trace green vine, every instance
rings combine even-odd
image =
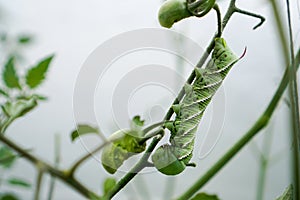
[[[24,115],[35,107],[44,97],[32,91],[44,80],[46,72],[53,56],[49,56],[27,71],[26,77],[19,77],[14,67],[14,57],[10,58],[6,64],[4,73],[4,81],[8,90],[14,90],[23,95],[16,97],[12,97],[4,90],[0,93],[7,98],[7,103],[2,106],[5,115],[0,115],[0,141],[8,147],[33,164],[36,168],[37,172],[36,185],[34,199],[40,199],[40,192],[43,181],[43,176],[47,174],[52,175],[52,181],[50,186],[49,199],[51,199],[54,185],[54,179],[59,179],[87,198],[101,200],[111,199],[119,192],[141,171],[147,167],[154,167],[148,160],[150,156],[164,135],[165,122],[169,122],[175,111],[170,107],[162,122],[151,125],[143,129],[139,129],[140,137],[131,137],[126,139],[127,143],[116,139],[107,139],[103,137],[97,128],[82,125],[80,130],[76,130],[72,135],[72,141],[79,137],[81,134],[96,133],[104,142],[89,153],[78,158],[69,169],[65,170],[59,169],[59,152],[56,152],[56,160],[53,166],[36,156],[32,153],[20,147],[20,145],[15,143],[5,135],[6,130],[15,119]],[[290,54],[285,52],[285,55],[290,55],[290,58],[285,58],[287,62],[287,67],[284,75],[272,99],[266,109],[249,130],[205,173],[183,193],[176,199],[181,200],[186,200],[192,197],[224,167],[246,145],[268,124],[287,86],[290,83],[292,106],[294,125],[294,138],[298,143],[297,136],[300,136],[299,117],[299,111],[297,95],[296,73],[300,62],[300,49],[294,57],[293,49],[291,20],[289,6],[289,1],[287,0],[288,16],[290,40]],[[139,153],[145,150],[142,156],[139,160],[124,177],[117,182],[113,179],[106,182],[104,186],[104,191],[102,196],[98,195],[80,182],[75,176],[77,169],[94,154],[104,149],[108,146],[114,144],[120,149],[125,152],[130,150],[134,153]],[[165,3],[160,11],[159,19],[161,24],[166,27],[170,27],[175,23],[186,18],[194,16],[199,18],[204,16],[213,9],[216,13],[217,19],[217,30],[196,66],[202,69],[214,47],[215,39],[221,37],[222,34],[233,14],[237,13],[256,18],[260,20],[252,29],[255,29],[261,26],[265,20],[263,16],[241,9],[236,6],[236,0],[231,0],[223,19],[221,13],[220,9],[215,0],[203,0],[198,1],[190,0],[175,0],[177,1]],[[296,198],[298,198],[299,173],[298,164],[295,164],[296,183]],[[172,105],[178,104],[183,98],[185,94],[184,88],[182,88]],[[195,69],[188,78],[186,83],[190,84],[195,80],[196,74]],[[176,11],[178,15],[169,16],[168,9],[172,9]],[[299,159],[298,150],[295,154],[295,159]],[[130,155],[125,155],[122,161],[127,159]],[[136,122],[143,124],[139,117]],[[152,140],[148,145],[146,149],[147,140]],[[278,28],[282,30],[281,26],[279,21]],[[285,37],[281,35],[282,43]],[[125,146],[130,142],[132,146]],[[22,42],[27,41],[23,38]]]

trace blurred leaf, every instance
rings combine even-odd
[[[47,99],[49,98],[43,95],[38,94],[34,94],[33,97],[38,100],[45,101],[49,100]]]
[[[144,125],[144,121],[143,119],[142,121],[140,116],[134,116],[132,120],[135,125],[139,126],[143,126]]]
[[[275,199],[277,200],[293,200],[293,188],[291,184],[288,188],[286,188],[282,195],[279,197]]]
[[[103,184],[103,193],[106,194],[115,186],[117,182],[116,181],[114,178],[106,178]]]
[[[3,32],[1,33],[0,34],[0,40],[1,42],[5,42],[7,39],[7,34]]]
[[[5,168],[9,168],[13,166],[11,165],[13,165],[16,158],[16,156],[8,147],[4,146],[3,146],[1,147],[0,148],[0,166],[4,167]]]
[[[34,94],[30,96],[21,95],[17,96],[16,99],[23,100],[29,100],[33,98],[34,99],[44,101],[48,100],[49,99],[45,96],[38,94]]]
[[[6,115],[12,119],[14,119],[20,117],[24,115],[28,112],[32,110],[37,104],[36,100],[33,98],[32,98],[28,100],[18,100],[14,102],[9,102],[11,101],[6,102],[5,104],[1,106],[3,111]]]
[[[21,89],[21,87],[19,83],[19,79],[15,69],[14,61],[14,57],[10,57],[6,63],[4,67],[4,70],[2,76],[3,80],[5,84],[8,88],[16,88]]]
[[[0,94],[5,97],[9,97],[8,93],[3,89],[0,88]]]
[[[51,62],[54,56],[52,55],[48,57],[39,62],[37,65],[31,68],[27,71],[26,78],[26,83],[31,89],[35,88],[41,84],[45,78],[49,65]]]
[[[78,125],[76,130],[72,131],[71,136],[71,140],[72,142],[80,136],[88,134],[99,134],[99,132],[98,128],[93,127],[89,125],[83,124],[79,124],[81,125]]]
[[[11,193],[3,193],[5,194],[0,194],[0,200],[19,200],[19,198],[13,194]]]
[[[26,44],[30,43],[32,39],[31,36],[27,35],[22,35],[18,37],[18,43],[22,44]]]
[[[137,115],[138,116],[134,116],[131,122],[130,127],[132,130],[141,130],[141,129],[144,124],[144,120],[141,120],[141,117]]]
[[[190,200],[219,200],[219,198],[215,195],[211,195],[204,193],[199,193]]]
[[[7,183],[12,184],[10,185],[18,186],[26,188],[30,188],[31,186],[32,185],[25,180],[18,178],[12,178],[8,180],[7,179]]]

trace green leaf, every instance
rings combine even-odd
[[[288,188],[286,188],[282,195],[279,197],[275,199],[277,200],[293,200],[293,188],[291,184]]]
[[[32,38],[28,35],[22,35],[18,37],[18,43],[23,44],[27,44],[31,42]]]
[[[219,199],[216,195],[212,195],[204,193],[199,193],[190,200],[219,200]]]
[[[0,88],[0,94],[3,96],[8,98],[9,96],[9,95],[5,90]]]
[[[138,116],[134,116],[131,122],[130,126],[131,130],[141,130],[144,124],[144,120],[141,120],[141,117],[137,115]]]
[[[74,141],[80,136],[88,134],[99,134],[99,132],[98,128],[90,126],[91,125],[81,124],[79,125],[78,125],[76,130],[72,131],[71,135],[71,139],[72,143]]]
[[[29,184],[28,181],[18,178],[12,178],[8,180],[7,179],[7,183],[9,183],[11,185],[17,186],[25,188],[30,188],[31,186],[30,182]]]
[[[103,184],[103,191],[104,195],[108,193],[116,184],[117,183],[115,179],[113,178],[106,178]]]
[[[135,125],[139,126],[143,126],[144,125],[144,121],[143,119],[142,121],[140,116],[134,116],[132,120]]]
[[[31,89],[35,88],[41,84],[45,78],[46,74],[48,70],[49,65],[51,62],[54,56],[52,55],[48,57],[39,62],[37,65],[31,68],[27,71],[26,78],[26,83]]]
[[[32,99],[32,98],[37,100],[44,101],[48,100],[49,99],[45,96],[38,94],[33,94],[29,96],[24,95],[20,95],[16,97],[16,99],[21,100],[28,100]]]
[[[13,194],[11,193],[3,193],[5,194],[0,194],[0,200],[19,200],[19,198]]]
[[[16,155],[7,147],[4,146],[0,147],[0,166],[2,166],[4,168],[8,168],[12,167],[16,159]]]
[[[32,110],[37,104],[37,103],[35,99],[36,98],[32,98],[28,100],[19,100],[12,102],[8,101],[3,105],[1,107],[3,111],[9,118],[14,119],[15,119],[24,115],[28,112]]]
[[[4,67],[4,70],[2,76],[3,80],[5,84],[8,88],[16,88],[21,89],[20,83],[19,82],[19,78],[16,71],[14,63],[14,57],[10,57],[6,63]]]

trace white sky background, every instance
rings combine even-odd
[[[26,117],[18,120],[8,130],[8,135],[27,148],[34,148],[34,153],[52,163],[53,158],[54,134],[59,132],[62,142],[62,168],[69,167],[79,155],[86,153],[85,149],[78,140],[74,145],[70,141],[69,133],[75,126],[72,105],[73,92],[76,79],[82,65],[91,52],[103,42],[118,34],[135,29],[154,27],[160,27],[156,18],[158,9],[161,2],[157,0],[125,0],[117,2],[98,0],[73,0],[57,1],[20,0],[10,1],[0,0],[1,18],[1,27],[13,35],[20,33],[30,33],[35,36],[34,43],[24,51],[26,56],[25,64],[33,64],[38,60],[52,53],[56,55],[45,83],[38,91],[49,96],[49,101],[40,105],[37,109]],[[267,1],[238,1],[238,6],[264,15],[267,19],[266,23],[255,31],[251,29],[259,20],[250,17],[236,14],[229,23],[225,30],[224,35],[231,48],[238,54],[247,46],[248,50],[245,57],[232,71],[224,83],[226,113],[221,137],[216,146],[208,156],[201,160],[196,160],[200,150],[198,149],[194,159],[198,164],[197,168],[187,170],[175,180],[175,194],[180,194],[187,188],[203,173],[235,142],[245,133],[263,111],[270,100],[280,80],[284,67],[284,62],[282,58],[270,6]],[[251,148],[246,147],[218,174],[204,187],[203,191],[218,194],[221,199],[227,200],[236,199],[251,200],[255,198],[258,173],[258,161]],[[289,140],[289,114],[286,104],[282,101],[275,113],[271,123],[274,131],[272,155],[283,154],[280,160],[271,166],[268,171],[265,199],[274,199],[290,182],[289,158],[291,151]],[[157,173],[142,174],[114,199],[145,199],[139,194],[137,185],[146,184],[151,199],[161,199],[168,180],[164,175]],[[173,29],[182,33],[198,42],[204,49],[215,30],[215,14],[212,12],[201,20],[194,18],[183,21],[175,25]],[[108,176],[99,163],[92,159],[79,170],[77,175],[86,184],[96,191],[100,191],[102,181]],[[11,172],[17,176],[34,181],[35,171],[33,167],[21,159]],[[85,199],[78,194],[59,182],[55,192],[55,199]],[[299,46],[299,12],[295,1],[292,1],[292,7],[294,26],[295,43]],[[22,195],[23,199],[32,199],[32,191],[19,190],[18,193]],[[48,183],[46,178],[42,193],[44,200],[47,196]],[[204,117],[201,129],[197,132],[205,131],[205,121],[209,122],[210,115]],[[221,1],[221,9],[224,13],[228,1]],[[200,144],[206,134],[200,134],[196,142]],[[261,133],[255,140],[260,147],[262,137]],[[122,177],[123,173],[117,173],[116,177]],[[109,123],[103,129],[109,130]],[[218,101],[218,97],[213,101]],[[161,112],[157,114],[162,116]]]

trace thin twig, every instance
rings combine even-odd
[[[55,141],[54,145],[55,143],[54,152],[55,150],[54,154],[55,156],[54,163],[54,167],[57,168],[58,168],[60,161],[60,135],[56,134],[55,137]],[[51,176],[49,190],[48,196],[48,200],[51,200],[52,199],[55,185],[55,177],[53,176]]]
[[[82,164],[93,155],[98,152],[107,145],[112,142],[114,141],[112,140],[105,140],[105,142],[100,145],[90,152],[84,155],[75,162],[72,166],[68,172],[70,176],[74,176],[75,172],[80,165]],[[164,124],[164,122],[158,122],[158,123],[151,125],[145,128],[143,131],[145,134],[150,131]],[[146,141],[156,135],[150,135],[143,138],[140,141],[141,143]]]
[[[73,177],[75,173],[75,172],[79,166],[83,163],[93,155],[98,152],[107,145],[113,141],[107,141],[103,143],[90,152],[87,153],[77,160],[68,171],[68,175],[71,177]]]
[[[275,0],[270,0],[270,1],[272,8],[273,14],[275,19],[277,31],[279,35],[281,44],[282,54],[284,55],[283,59],[284,58],[286,66],[288,66],[289,60],[289,51],[288,46],[286,42],[287,41],[286,38],[285,32],[286,28],[284,27],[283,22],[280,15],[279,10],[279,9]]]
[[[253,30],[257,29],[259,27],[265,22],[265,18],[263,16],[247,11],[237,8],[236,7],[235,12],[236,12],[246,15],[257,18],[261,19],[260,20],[260,22],[256,25],[253,27]]]
[[[267,170],[269,166],[270,160],[270,153],[272,144],[273,132],[274,123],[273,123],[269,125],[267,129],[263,139],[263,149],[261,154],[259,157],[260,162],[259,163],[259,174],[257,184],[257,196],[256,200],[263,200],[264,198],[266,177],[267,175]]]
[[[137,173],[139,173],[146,165],[147,167],[147,161],[151,153],[160,140],[162,136],[159,135],[154,138],[146,151],[143,155],[139,162],[122,178],[112,190],[108,192],[108,194],[103,197],[106,199],[110,199],[115,195],[131,180],[135,177]],[[163,134],[163,130],[160,130],[161,134]]]
[[[44,173],[43,169],[39,168],[41,169],[38,169],[38,172],[36,182],[36,186],[34,196],[34,200],[39,200],[40,198],[40,193],[42,181]]]
[[[6,137],[2,135],[0,135],[0,141],[15,151],[23,156],[23,157],[34,165],[44,169],[44,172],[56,177],[72,187],[78,192],[84,196],[88,198],[92,195],[96,196],[98,195],[94,193],[84,186],[77,180],[73,177],[69,177],[65,172],[59,170],[47,163],[41,159],[33,155],[22,148]]]
[[[299,200],[300,194],[299,195],[300,189],[300,183],[299,160],[299,146],[300,132],[299,101],[298,96],[297,75],[297,70],[295,65],[294,52],[293,37],[291,19],[290,7],[289,0],[286,0],[287,7],[288,23],[289,30],[290,52],[290,57],[291,67],[289,67],[290,77],[290,97],[291,101],[293,125],[293,129],[292,138],[294,138],[294,142],[295,144],[293,148],[293,155],[294,159],[293,163],[294,188],[294,198]]]
[[[214,7],[213,7],[216,12],[217,16],[217,24],[218,28],[217,35],[215,36],[220,37],[221,37],[222,33],[222,21],[221,14],[218,4],[215,4]]]

